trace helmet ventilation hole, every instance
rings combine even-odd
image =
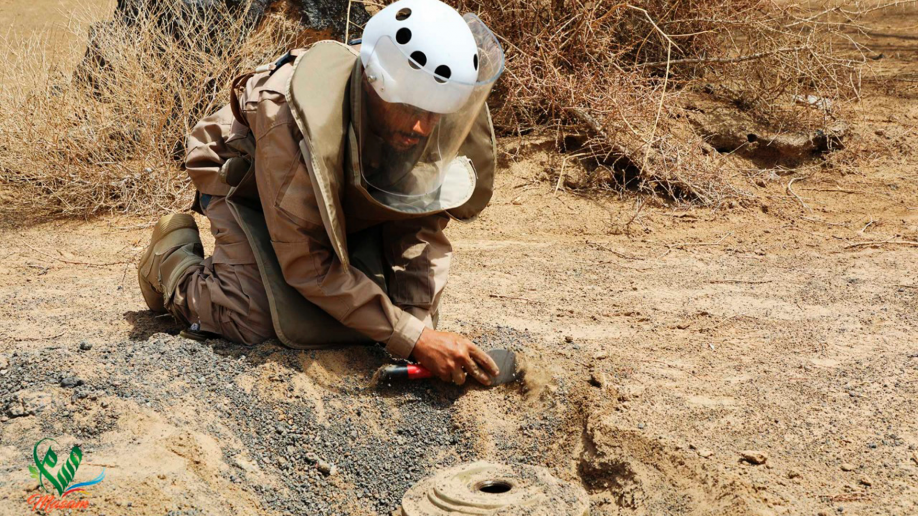
[[[412,34],[409,28],[402,28],[397,31],[396,36],[396,41],[400,44],[404,45],[411,41]]]
[[[451,75],[451,71],[449,67],[445,65],[439,65],[435,70],[435,80],[440,83],[445,83],[449,79]]]
[[[403,21],[410,17],[412,13],[411,9],[409,8],[403,8],[398,11],[395,16],[397,21]]]
[[[479,63],[479,58],[477,54],[475,56],[474,54],[473,63],[474,68],[477,72]]]
[[[422,51],[416,51],[411,53],[409,63],[414,69],[418,69],[426,65],[427,61],[427,57]]]

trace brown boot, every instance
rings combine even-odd
[[[203,250],[198,229],[193,217],[187,214],[170,214],[161,218],[154,228],[150,245],[145,251],[138,265],[138,278],[141,291],[148,307],[155,312],[165,312],[164,295],[170,298],[180,276],[189,266],[199,264],[203,259]]]

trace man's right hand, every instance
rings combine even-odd
[[[463,336],[452,332],[440,332],[425,327],[411,354],[418,362],[442,380],[460,385],[464,384],[468,373],[483,385],[490,385],[491,378],[499,374],[498,367],[489,355]]]

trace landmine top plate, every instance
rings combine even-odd
[[[475,462],[454,467],[422,480],[408,491],[402,501],[402,516],[484,515],[491,516],[589,516],[589,498],[582,487],[566,483],[552,476],[546,468],[523,465],[502,465],[484,462]]]

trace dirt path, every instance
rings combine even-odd
[[[62,457],[74,442],[84,445],[86,476],[106,467],[106,480],[92,492],[93,511],[114,514],[388,514],[408,485],[445,465],[478,458],[546,464],[563,478],[585,484],[592,496],[592,514],[857,514],[918,514],[918,247],[903,242],[918,241],[918,157],[912,140],[918,114],[914,78],[918,70],[918,47],[907,35],[918,23],[918,11],[907,9],[880,26],[872,44],[885,54],[876,64],[881,79],[869,83],[845,157],[803,179],[773,176],[764,187],[749,184],[759,200],[747,206],[704,211],[645,206],[635,218],[635,199],[558,192],[540,176],[562,159],[529,143],[504,141],[505,164],[492,205],[477,222],[450,227],[457,255],[440,322],[446,329],[469,333],[484,345],[523,348],[547,373],[541,391],[457,389],[433,383],[377,390],[369,387],[370,375],[386,358],[376,350],[356,349],[301,353],[266,344],[253,350],[215,340],[204,344],[173,337],[178,327],[143,310],[133,265],[148,237],[150,221],[122,217],[2,229],[0,240],[0,402],[0,497],[0,514],[25,514],[25,496],[35,486],[27,471],[34,442],[47,436],[58,440]],[[762,466],[740,461],[742,450],[764,451],[768,458]],[[317,470],[317,458],[336,465],[337,474],[327,477]],[[77,387],[60,386],[70,376],[85,382]]]

